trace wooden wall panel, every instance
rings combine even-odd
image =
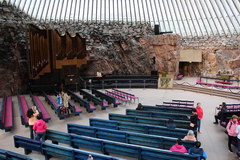
[[[30,47],[29,52],[29,56],[30,78],[35,79],[39,78],[39,75],[44,75],[44,71],[48,72],[52,72],[52,70],[57,69],[62,69],[64,66],[73,65],[79,68],[82,65],[87,63],[86,54],[86,48],[85,39],[83,39],[77,34],[73,38],[68,32],[64,35],[60,35],[57,30],[41,30],[36,27],[32,25],[29,25],[29,43]]]

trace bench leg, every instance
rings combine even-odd
[[[45,160],[49,160],[52,156],[50,155],[45,155]]]
[[[24,148],[24,153],[27,155],[31,153],[32,151],[33,150],[25,149]]]
[[[56,141],[52,141],[52,144],[58,144],[56,145],[60,144]]]
[[[74,145],[72,145],[72,148],[78,149],[78,146]]]
[[[105,155],[109,155],[109,153],[105,151],[103,151],[104,156]]]

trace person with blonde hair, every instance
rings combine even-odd
[[[62,94],[63,104],[66,109],[68,113],[69,115],[71,111],[69,106],[68,102],[70,98],[67,93],[66,93],[62,91],[61,94]]]
[[[197,140],[193,131],[194,130],[189,130],[187,134],[183,139],[183,140],[196,141],[197,141]]]
[[[36,106],[31,107],[33,108],[28,109],[27,113],[26,114],[28,118],[28,123],[30,130],[30,138],[33,139],[34,139],[34,135],[33,126],[34,124],[37,120],[37,116],[39,115],[39,111],[37,110]]]

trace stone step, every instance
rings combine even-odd
[[[174,84],[174,89],[176,89],[188,91],[199,93],[207,94],[215,96],[219,96],[222,97],[235,99],[240,100],[240,94],[238,93],[234,93],[226,91],[222,91],[218,90],[205,88],[190,86],[178,84]]]

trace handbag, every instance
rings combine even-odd
[[[190,123],[190,127],[194,127],[196,125],[194,123]]]

